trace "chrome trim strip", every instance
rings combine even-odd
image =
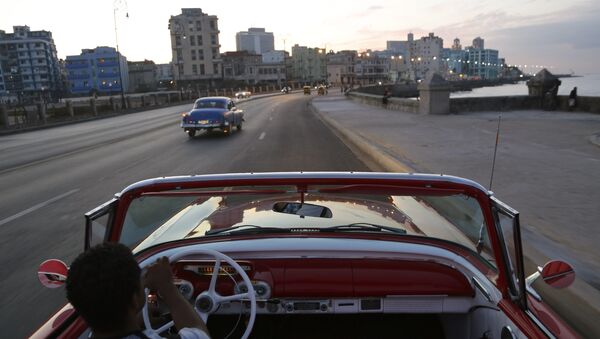
[[[509,206],[495,197],[496,196],[491,196],[491,200],[492,200],[498,205],[502,208],[506,210],[508,212],[512,214],[519,214],[519,212],[513,208]]]
[[[422,180],[436,182],[444,182],[464,185],[476,189],[489,196],[492,194],[481,185],[471,180],[458,177],[440,174],[396,173],[370,172],[265,172],[263,173],[242,173],[220,174],[195,175],[152,178],[134,183],[124,189],[121,194],[147,186],[159,184],[169,184],[218,181],[225,180],[242,180],[287,179],[291,180],[300,179],[329,179],[333,180],[338,179],[397,180],[405,180],[409,181],[418,180]]]
[[[529,310],[525,310],[525,312],[547,336],[551,339],[556,339],[556,336],[550,332],[542,322],[538,320],[536,316]]]
[[[475,286],[479,289],[489,302],[493,302],[492,298],[489,292],[488,291],[478,279],[479,278],[473,277],[472,276],[472,280]]]
[[[217,128],[223,126],[220,124],[181,124],[181,128]]]

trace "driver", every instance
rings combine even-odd
[[[149,266],[142,282],[141,271],[130,249],[122,244],[114,243],[105,243],[93,247],[78,256],[70,267],[66,283],[67,298],[91,328],[93,338],[146,338],[153,339],[161,337],[150,330],[142,330],[139,314],[145,303],[144,286],[157,291],[169,308],[176,328],[180,329],[178,335],[181,339],[209,339],[207,327],[192,307],[179,292],[174,283],[168,259],[164,257]]]

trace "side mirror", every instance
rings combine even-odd
[[[66,281],[68,272],[68,268],[66,264],[60,260],[54,259],[44,261],[39,267],[38,272],[38,278],[43,286],[49,288],[57,288],[63,285]]]
[[[540,273],[542,278],[545,283],[555,288],[559,288],[560,289],[568,287],[574,282],[575,277],[575,273],[571,265],[565,262],[557,260],[553,260],[545,264]]]
[[[568,287],[574,282],[576,274],[571,265],[563,261],[557,260],[548,261],[543,267],[538,267],[537,271],[526,278],[526,290],[540,302],[541,298],[537,292],[533,289],[532,285],[540,276],[545,283],[552,287],[560,289]]]

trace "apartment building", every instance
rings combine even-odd
[[[126,57],[117,52],[115,48],[105,46],[102,46],[91,49],[82,49],[81,54],[66,57],[65,65],[68,76],[68,86],[69,92],[73,95],[87,95],[96,94],[103,95],[114,94],[129,90],[129,76],[128,65]]]
[[[173,77],[178,87],[205,85],[209,86],[222,79],[222,63],[220,51],[218,20],[217,16],[205,13],[199,8],[183,8],[181,14],[169,18],[169,27],[171,38]]]
[[[28,26],[13,26],[13,33],[7,33],[0,29],[0,101],[12,103],[31,103],[35,101],[41,101],[56,100],[64,94],[64,82],[61,76],[59,61],[57,57],[56,47],[51,32],[47,31],[31,31]]]

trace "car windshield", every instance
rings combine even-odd
[[[199,100],[195,102],[194,109],[214,108],[218,108],[222,109],[226,108],[226,102],[223,100],[203,99],[204,100]]]
[[[445,240],[467,249],[490,269],[495,270],[495,262],[481,208],[477,199],[463,194],[442,196],[410,195],[330,193],[323,189],[304,195],[304,202],[293,189],[279,187],[275,189],[228,187],[209,191],[196,191],[185,194],[172,194],[168,192],[144,195],[133,200],[127,211],[120,240],[136,252],[161,243],[183,239],[210,236],[223,236],[250,231],[257,233],[265,233],[286,231],[303,232],[312,232],[321,230],[358,233],[386,231],[386,234],[411,237],[427,237]]]

